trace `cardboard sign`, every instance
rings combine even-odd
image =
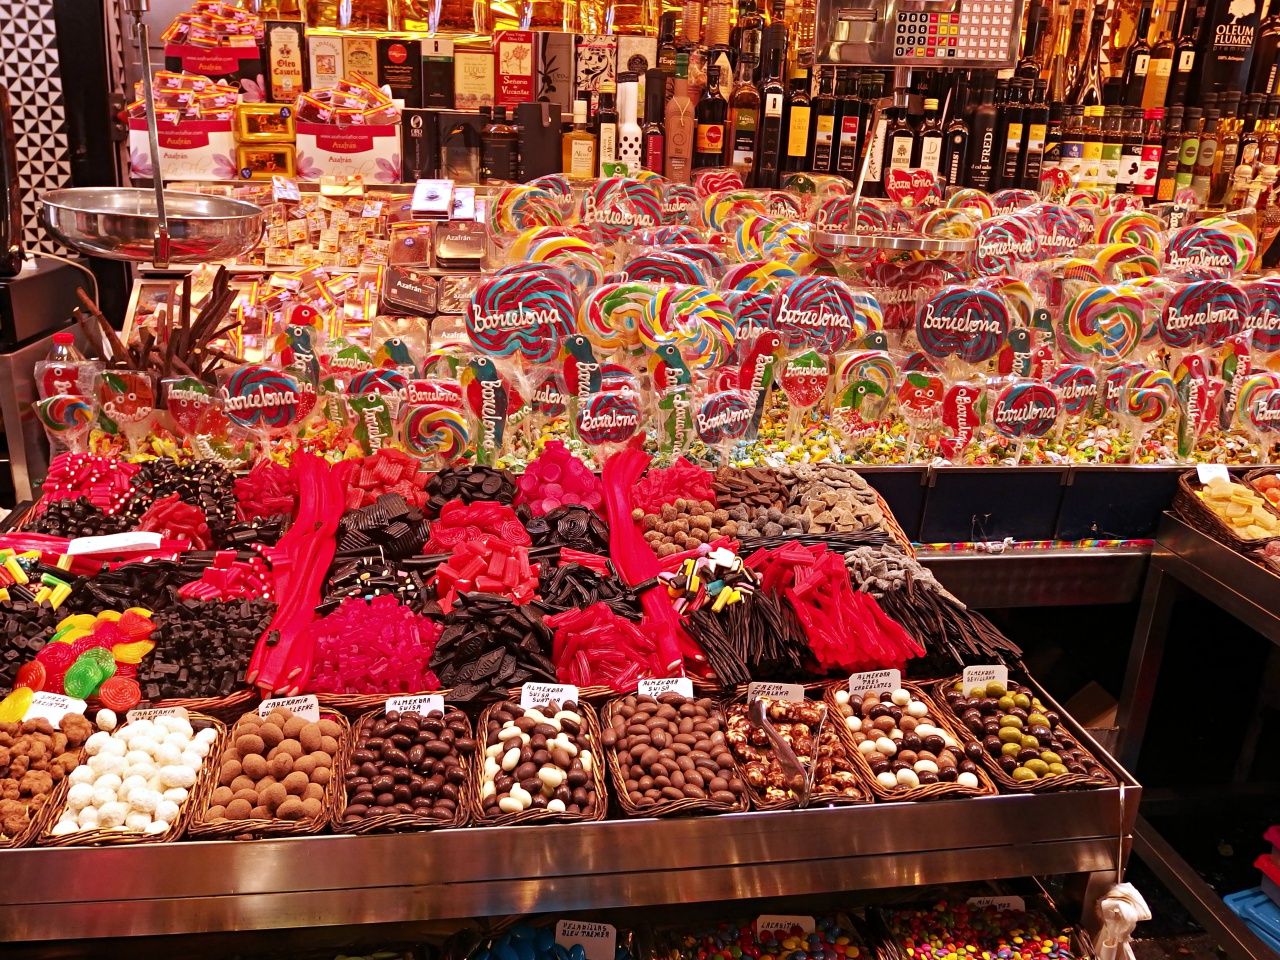
[[[609,924],[569,920],[561,920],[556,923],[555,934],[555,943],[567,949],[579,944],[583,947],[588,960],[614,960],[616,945],[616,929]]]
[[[645,679],[638,682],[637,691],[639,695],[657,698],[666,693],[673,692],[692,699],[694,693],[691,679],[682,677],[677,678]]]
[[[526,683],[521,688],[520,706],[525,709],[545,707],[549,703],[553,701],[561,705],[570,700],[577,702],[579,698],[579,687],[572,685],[568,685],[544,683]]]
[[[793,929],[800,928],[806,935],[815,932],[816,924],[814,917],[801,915],[760,915],[757,919],[755,925],[757,938],[762,933],[766,931],[773,933],[783,933],[790,935]]]
[[[46,719],[53,727],[57,726],[64,715],[68,713],[83,714],[86,708],[86,701],[50,692],[40,691],[35,693],[31,702],[23,717],[23,721],[39,719]]]
[[[270,699],[261,702],[258,707],[258,713],[260,717],[266,717],[276,708],[287,710],[306,721],[313,722],[320,720],[320,710],[317,697],[313,694]]]
[[[399,713],[414,712],[424,716],[434,711],[443,713],[445,704],[444,697],[439,694],[420,695],[391,697],[386,700],[384,710],[388,713],[395,711]]]
[[[401,181],[399,124],[386,124],[340,127],[328,124],[298,122],[296,139],[296,173],[299,181],[316,181],[325,176],[359,176],[371,183],[391,184]]]
[[[166,180],[220,180],[237,179],[239,175],[232,119],[187,120],[174,124],[162,122],[158,124],[158,141],[162,174]],[[132,117],[129,121],[129,151],[130,177],[149,180],[153,176],[146,120]]]
[[[891,692],[901,688],[901,673],[897,668],[852,674],[848,679],[848,691],[850,695],[860,697],[869,692],[874,693]]]
[[[982,907],[991,906],[1002,911],[1012,911],[1025,912],[1025,903],[1024,898],[1017,896],[985,896],[981,897],[972,897],[967,900],[968,906]]]
[[[1003,664],[969,666],[965,668],[962,675],[962,688],[967,693],[973,686],[984,686],[994,680],[1008,687],[1008,669]]]
[[[142,720],[154,720],[161,717],[173,716],[186,718],[189,714],[185,707],[167,707],[165,708],[136,708],[129,711],[126,715],[126,723],[132,723]]]
[[[762,697],[791,702],[803,702],[805,698],[804,685],[796,684],[772,682],[751,682],[748,686],[747,701],[751,702]]]

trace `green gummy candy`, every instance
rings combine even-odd
[[[100,647],[88,649],[76,659],[81,660],[90,660],[99,666],[102,670],[107,671],[104,679],[114,674],[116,670],[116,665],[113,653],[108,649]]]
[[[105,673],[95,661],[86,659],[83,655],[67,670],[63,680],[64,691],[69,696],[80,699],[86,699],[94,693],[107,677]]]

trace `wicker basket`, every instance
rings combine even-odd
[[[460,785],[454,818],[447,821],[417,815],[392,812],[365,817],[356,821],[344,822],[342,818],[349,800],[345,784],[345,772],[352,764],[352,758],[360,732],[366,725],[370,725],[385,716],[385,710],[380,708],[367,713],[358,720],[341,749],[341,760],[335,765],[335,775],[342,779],[343,785],[333,811],[332,826],[335,833],[360,834],[391,832],[418,832],[446,828],[459,828],[467,825],[474,803],[472,792],[476,789],[477,775],[476,753],[458,758],[465,777]],[[472,736],[470,721],[466,720],[468,736]]]
[[[582,732],[592,749],[593,761],[590,777],[595,788],[597,801],[591,814],[558,813],[542,808],[532,808],[516,813],[504,813],[486,816],[482,803],[483,758],[487,743],[487,723],[499,704],[492,704],[481,713],[476,729],[478,758],[476,763],[474,788],[471,792],[472,806],[472,824],[476,826],[503,826],[533,823],[588,822],[602,820],[606,815],[608,803],[604,770],[605,764],[600,743],[600,730],[598,721],[592,706],[579,701],[577,712],[582,720]]]
[[[188,719],[196,731],[211,727],[217,731],[217,736],[196,776],[196,780],[180,810],[179,817],[163,834],[145,834],[99,829],[82,831],[56,836],[52,834],[66,801],[66,792],[62,792],[56,812],[50,814],[44,824],[37,841],[41,847],[121,846],[166,843],[179,839],[185,832],[195,811],[204,809],[217,782],[217,760],[224,746],[227,732],[225,724],[216,718],[189,712]]]
[[[942,782],[923,784],[916,787],[886,789],[877,779],[868,762],[860,751],[851,731],[843,721],[843,716],[836,702],[836,693],[846,685],[840,682],[828,684],[824,698],[828,704],[830,721],[836,728],[854,767],[863,779],[869,791],[879,800],[895,802],[913,802],[933,799],[993,795],[997,793],[996,787],[980,764],[976,772],[980,787],[975,788],[964,786],[955,782]],[[963,744],[965,740],[955,728],[949,715],[945,714],[926,692],[915,684],[906,681],[902,685],[914,698],[923,702],[929,709],[929,717]]]
[[[333,759],[332,774],[322,802],[322,810],[319,817],[294,821],[275,819],[254,819],[238,820],[220,819],[207,821],[202,818],[211,805],[209,801],[216,786],[216,769],[209,795],[191,818],[188,827],[188,835],[194,839],[252,839],[266,837],[304,836],[322,832],[331,821],[343,791],[342,772],[338,765],[350,736],[350,725],[342,714],[331,709],[321,708],[321,718],[334,721],[341,729],[337,754]],[[233,743],[238,736],[240,725],[238,721],[228,734],[228,741]]]
[[[245,689],[224,697],[177,698],[161,699],[147,705],[152,708],[161,708],[182,707],[190,712],[212,717],[225,723],[234,723],[257,699],[256,690]]]
[[[65,803],[65,799],[70,786],[69,777],[64,776],[48,795],[46,800],[28,819],[28,823],[25,829],[17,835],[7,838],[0,837],[0,850],[21,848],[30,845],[48,829],[54,821],[54,811],[60,812]],[[82,751],[80,757],[82,762],[85,758]]]
[[[1238,550],[1245,551],[1261,547],[1275,540],[1280,540],[1280,535],[1250,540],[1243,539],[1236,534],[1233,528],[1206,507],[1197,494],[1202,487],[1195,471],[1186,471],[1179,476],[1173,502],[1174,512],[1191,526],[1210,536]],[[1280,513],[1267,501],[1266,508],[1280,519]]]
[[[728,804],[709,799],[685,798],[677,800],[664,800],[648,807],[637,806],[630,798],[626,785],[627,777],[622,769],[616,748],[604,747],[605,757],[613,783],[615,795],[619,805],[628,816],[651,817],[667,817],[681,814],[745,812],[749,805],[749,798],[745,790],[737,804]],[[611,725],[614,711],[623,698],[618,697],[608,702],[602,710],[602,726]],[[723,731],[725,718],[718,704],[714,704],[715,715],[719,717]]]
[[[876,490],[876,500],[884,519],[882,525],[884,529],[902,549],[905,554],[912,559],[916,559],[916,554],[910,538],[906,535],[889,506],[880,493]]]
[[[753,809],[763,811],[798,809],[801,805],[800,798],[792,796],[781,800],[767,800],[749,783],[743,769],[743,776]],[[869,792],[855,798],[841,794],[815,793],[811,787],[805,807],[821,807],[855,805],[872,802]],[[746,693],[744,688],[741,693],[722,706],[727,719],[730,713],[746,710]],[[815,735],[820,740],[825,730],[830,711],[825,703],[818,701],[824,708],[823,721]],[[834,742],[836,747],[847,753],[842,740],[836,735]],[[815,772],[811,766],[807,774],[811,781]],[[735,755],[735,761],[741,769],[741,760]],[[851,761],[846,757],[852,770],[856,770]],[[822,685],[812,685],[818,688]]]
[[[1003,791],[1018,793],[1040,793],[1116,786],[1117,780],[1103,767],[1106,777],[1070,773],[1024,781],[1016,780],[1008,775],[984,747],[981,760],[993,780]],[[930,687],[935,701],[953,732],[966,744],[979,742],[950,707],[945,698],[945,692],[953,687],[960,677],[954,677],[934,682]]]

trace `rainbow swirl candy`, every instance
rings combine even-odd
[[[854,325],[856,339],[860,340],[870,332],[884,330],[884,311],[877,297],[870,292],[854,290],[853,295],[854,302],[857,312]]]
[[[1066,198],[1066,205],[1070,207],[1105,207],[1110,196],[1106,191],[1099,188],[1078,188],[1069,192]]]
[[[1043,437],[1049,433],[1056,424],[1061,408],[1057,394],[1051,387],[1041,382],[1024,380],[1008,384],[997,393],[991,412],[992,424],[1001,435],[1010,439],[1023,440]]]
[[[695,415],[695,428],[699,438],[706,444],[712,446],[743,437],[750,426],[754,407],[749,392],[740,390],[725,390],[710,395],[703,400]]]
[[[1171,396],[1176,394],[1176,384],[1171,374],[1167,370],[1156,368],[1148,368],[1132,374],[1127,383],[1127,387],[1142,389],[1157,389],[1166,390]]]
[[[466,350],[463,344],[456,342],[447,342],[430,351],[423,360],[421,370],[423,378],[438,377],[452,379],[458,377],[458,372],[466,363]]]
[[[225,379],[221,388],[223,411],[232,422],[244,428],[274,431],[286,430],[294,425],[299,418],[300,388],[295,378],[268,364],[244,364],[234,369]]]
[[[1118,242],[1108,244],[1093,251],[1094,259],[1107,275],[1119,280],[1137,279],[1154,276],[1160,273],[1161,265],[1158,255],[1139,245],[1127,242]]]
[[[1079,289],[1069,300],[1058,328],[1058,341],[1061,351],[1072,360],[1098,359],[1107,362],[1121,360],[1130,355],[1140,342],[1143,329],[1143,304],[1140,298],[1117,287],[1102,285]]]
[[[709,281],[700,264],[681,254],[664,251],[656,251],[635,256],[623,265],[622,271],[628,280],[659,283],[678,283],[708,285]]]
[[[1075,257],[1064,259],[1057,264],[1058,273],[1063,280],[1081,281],[1092,284],[1106,284],[1109,279],[1105,270],[1092,260]]]
[[[980,223],[976,231],[977,246],[972,256],[974,268],[981,274],[991,275],[1008,272],[1019,263],[1028,263],[1035,260],[1039,250],[1039,240],[1036,225],[1026,217],[1014,214],[992,218]]]
[[[525,258],[534,263],[549,263],[558,267],[571,278],[576,289],[586,289],[603,281],[605,266],[597,247],[590,242],[577,237],[547,237],[533,243],[529,248]]]
[[[837,406],[854,408],[860,412],[865,420],[878,420],[890,398],[898,373],[896,365],[890,355],[883,351],[859,351],[844,357],[837,364],[835,374],[837,397]],[[870,409],[862,409],[869,403]]]
[[[1024,281],[1006,274],[982,278],[977,281],[977,285],[1000,294],[1013,309],[1017,317],[1019,326],[1030,327],[1035,306],[1035,298],[1030,288]]]
[[[1194,278],[1229,278],[1245,270],[1252,261],[1257,249],[1256,238],[1248,227],[1232,219],[1221,217],[1210,217],[1190,226],[1181,228],[1171,233],[1165,255],[1165,267],[1171,272]]]
[[[563,197],[572,197],[572,187],[567,177],[561,173],[553,173],[536,178],[528,183],[528,185],[545,190],[556,196]]]
[[[685,244],[674,245],[664,251],[686,257],[698,264],[706,276],[717,280],[722,276],[726,266],[722,248],[709,243]]]
[[[975,236],[976,226],[974,218],[968,210],[961,208],[942,207],[928,212],[921,220],[920,231],[924,236],[945,239],[967,239]]]
[[[727,267],[719,283],[721,291],[776,293],[786,281],[801,274],[790,264],[775,260],[762,261],[756,260],[732,265]]]
[[[771,324],[775,294],[761,291],[724,291],[723,296],[735,323],[738,338],[742,341],[752,341],[757,334],[771,328]]]
[[[993,216],[994,208],[991,198],[986,192],[975,188],[963,188],[954,192],[947,202],[946,206],[970,211],[977,215],[978,220],[984,220]]]
[[[995,214],[1002,215],[1018,211],[1037,203],[1040,199],[1039,195],[1031,190],[1020,188],[1003,188],[991,194],[991,203]]]
[[[736,337],[736,324],[727,305],[719,295],[704,287],[692,286],[663,286],[648,303],[636,329],[642,344],[652,350],[665,343],[675,343],[687,365],[705,371],[723,363],[731,356]]]
[[[768,214],[774,217],[786,219],[800,219],[804,217],[805,210],[804,205],[796,194],[783,190],[772,190],[765,194],[764,200]]]
[[[970,363],[981,363],[994,358],[1006,341],[1011,324],[1010,311],[1004,299],[994,291],[951,286],[945,288],[927,300],[916,315],[915,331],[922,351],[930,357],[939,358],[954,356]]]
[[[606,177],[597,181],[583,193],[579,214],[581,223],[592,225],[604,241],[617,240],[637,228],[655,226],[662,222],[662,200],[657,185],[626,177]]]
[[[470,437],[468,425],[461,411],[457,409],[433,404],[422,404],[402,408],[399,426],[400,440],[406,450],[418,456],[427,458],[436,457],[447,463],[458,459],[465,453]]]
[[[699,198],[704,199],[714,194],[732,191],[740,191],[745,187],[741,176],[734,170],[730,168],[705,168],[693,171],[691,183]]]
[[[1085,228],[1077,211],[1062,205],[1044,202],[1033,204],[1022,212],[1035,223],[1040,231],[1042,252],[1054,256],[1072,254],[1085,238]]]
[[[1260,352],[1269,354],[1280,351],[1280,278],[1263,278],[1243,285],[1249,307],[1244,326],[1246,330],[1252,331],[1252,345]]]
[[[663,225],[658,227],[645,228],[636,232],[634,239],[637,244],[647,246],[668,247],[681,244],[699,244],[705,242],[706,238],[702,231],[688,225]]]
[[[407,378],[399,371],[393,368],[377,368],[358,372],[348,382],[346,392],[350,395],[358,395],[370,393],[379,393],[385,395],[403,393],[407,386]]]
[[[528,260],[531,250],[543,241],[550,239],[570,239],[581,245],[594,249],[588,240],[584,237],[581,228],[565,226],[532,227],[518,234],[510,243],[509,254],[513,261]]]
[[[1124,392],[1124,411],[1126,415],[1135,419],[1146,426],[1152,426],[1163,422],[1167,417],[1172,407],[1171,393],[1163,388],[1129,387]]]
[[[825,198],[817,207],[814,214],[814,222],[816,226],[839,232],[847,232],[852,228],[854,206],[852,197],[845,195],[836,195]]]
[[[852,290],[840,280],[823,276],[807,276],[789,280],[777,295],[771,319],[771,326],[782,338],[784,345],[791,349],[809,347],[833,352],[841,349],[859,335],[856,329],[858,309]]]
[[[1096,399],[1099,385],[1096,372],[1090,367],[1082,364],[1063,364],[1049,377],[1049,383],[1058,390],[1064,412],[1069,416],[1078,416],[1086,413]]]
[[[545,363],[555,358],[563,340],[574,331],[575,313],[571,299],[559,283],[534,272],[492,277],[479,283],[467,305],[465,321],[470,343],[478,352],[491,356],[518,356],[530,364]]]
[[[1126,243],[1138,246],[1158,256],[1163,253],[1165,225],[1161,219],[1153,214],[1138,210],[1128,210],[1109,214],[1097,223],[1095,234],[1095,242],[1102,244]]]
[[[515,232],[537,227],[564,225],[566,215],[563,196],[541,187],[524,184],[514,184],[503,187],[497,194],[490,207],[490,224],[497,232]]]
[[[1275,391],[1280,390],[1280,374],[1269,371],[1262,371],[1248,375],[1242,382],[1239,389],[1236,410],[1236,421],[1242,427],[1257,432],[1274,431],[1277,426],[1277,422],[1270,413],[1272,401],[1271,396]]]
[[[690,184],[672,183],[663,185],[661,193],[661,223],[665,225],[681,225],[689,223],[699,202],[699,198],[695,189]]]
[[[66,445],[71,445],[89,434],[96,412],[93,404],[83,396],[72,394],[59,394],[37,401],[33,405],[37,418],[52,440],[56,439]]]
[[[591,446],[624,443],[632,437],[641,429],[642,419],[638,395],[631,391],[613,391],[591,394],[581,406],[575,419],[575,428],[580,439]]]
[[[604,350],[633,349],[639,346],[638,326],[642,319],[646,304],[652,302],[656,292],[652,284],[637,282],[603,284],[593,289],[584,298],[578,310],[578,329],[594,345]]]
[[[1159,318],[1161,339],[1167,346],[1178,349],[1188,349],[1198,345],[1220,345],[1227,337],[1241,331],[1249,311],[1248,298],[1238,285],[1229,281],[1213,279],[1189,282],[1170,297]]]
[[[766,208],[762,200],[755,194],[745,192],[740,189],[714,193],[704,197],[698,209],[698,224],[704,228],[718,232],[728,232],[737,220],[751,215],[762,216],[766,215]]]
[[[1109,413],[1116,414],[1120,411],[1123,403],[1125,386],[1132,377],[1145,371],[1147,367],[1141,363],[1133,361],[1127,361],[1116,365],[1105,370],[1101,384],[1103,408]]]

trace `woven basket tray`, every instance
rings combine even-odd
[[[884,529],[902,549],[905,554],[912,559],[916,559],[916,554],[910,538],[906,535],[889,506],[880,493],[876,490],[876,499],[884,519],[882,525]]]
[[[51,832],[60,817],[66,801],[66,791],[62,791],[56,811],[51,812],[44,824],[37,842],[41,846],[54,847],[125,846],[166,843],[179,839],[185,832],[195,811],[204,809],[217,781],[217,759],[224,746],[227,732],[225,724],[215,718],[189,711],[188,718],[195,731],[211,727],[217,731],[217,736],[196,776],[196,780],[180,810],[178,820],[170,825],[170,829],[160,834],[146,834],[96,829],[55,836]]]
[[[210,801],[217,784],[216,762],[213,784],[205,801],[193,814],[188,825],[188,835],[194,839],[251,839],[265,837],[303,836],[318,833],[325,829],[331,821],[342,796],[343,784],[342,769],[338,766],[350,735],[350,725],[342,714],[331,709],[321,708],[321,717],[335,722],[341,728],[337,755],[333,759],[332,775],[325,791],[320,815],[316,818],[291,821],[276,819],[253,819],[239,820],[221,819],[206,821],[202,818],[211,805]],[[227,743],[234,743],[240,732],[240,722],[228,732]]]
[[[476,727],[477,751],[474,788],[471,792],[472,806],[472,824],[476,826],[501,826],[533,823],[588,822],[601,820],[606,815],[608,804],[599,724],[594,711],[589,704],[579,702],[577,712],[582,719],[582,731],[591,747],[593,759],[592,769],[589,775],[594,786],[597,800],[594,811],[590,815],[552,812],[545,809],[532,808],[516,813],[502,813],[486,815],[482,802],[483,757],[487,742],[487,723],[499,704],[490,705],[482,712]]]
[[[1206,534],[1238,550],[1245,551],[1262,547],[1271,542],[1280,539],[1280,535],[1258,539],[1246,540],[1239,537],[1232,527],[1216,515],[1202,502],[1197,493],[1202,487],[1195,471],[1188,471],[1179,475],[1173,502],[1174,511],[1188,524]],[[1266,508],[1279,518],[1280,512],[1267,503]]]
[[[1016,780],[1003,771],[996,759],[983,748],[981,762],[1000,789],[1005,792],[1024,793],[1058,792],[1075,789],[1085,789],[1115,786],[1117,781],[1107,770],[1105,778],[1073,773],[1027,781]],[[935,702],[939,707],[950,728],[964,743],[979,742],[947,704],[945,692],[953,687],[960,677],[957,676],[934,682],[930,687]],[[1090,756],[1089,752],[1081,745],[1081,749]]]
[[[20,848],[32,844],[52,824],[55,812],[60,812],[65,803],[65,798],[70,786],[69,775],[64,775],[63,779],[56,784],[42,805],[29,816],[26,828],[17,835],[7,838],[0,837],[0,850]],[[83,763],[87,758],[82,748],[79,753],[79,762]]]
[[[225,723],[234,723],[257,699],[257,691],[245,689],[224,697],[178,698],[160,699],[147,706],[157,708],[182,707],[193,713],[197,713],[217,719]]]
[[[446,821],[423,816],[393,812],[366,817],[356,821],[344,822],[342,818],[350,797],[345,785],[345,772],[352,764],[352,758],[361,730],[385,716],[385,710],[380,708],[367,713],[358,720],[341,748],[341,760],[336,765],[336,773],[343,778],[343,786],[333,812],[332,826],[335,833],[358,834],[389,832],[419,832],[451,827],[456,828],[467,826],[474,804],[472,793],[476,788],[477,776],[476,753],[458,758],[465,777],[459,786],[455,814],[451,820]],[[472,736],[470,721],[466,720],[468,736]]]
[[[763,811],[793,809],[801,807],[800,797],[791,796],[780,800],[768,800],[755,789],[747,779],[745,767],[741,757],[734,751],[735,761],[742,772],[753,809]],[[871,795],[864,789],[863,795],[856,798],[840,794],[810,792],[805,807],[821,807],[854,805],[871,802]],[[741,693],[723,705],[723,710],[727,718],[731,713],[744,711],[746,706],[746,692],[744,688]],[[825,703],[816,700],[824,709],[824,716],[816,735],[821,739],[826,729],[830,711]],[[839,736],[835,734],[834,745],[843,753],[847,753]],[[845,760],[857,776],[856,769],[846,755]],[[807,772],[811,781],[815,775],[811,766]]]
[[[605,747],[604,751],[618,804],[628,816],[653,817],[675,816],[679,814],[745,812],[749,805],[749,798],[745,790],[737,804],[728,804],[709,799],[685,798],[677,800],[664,800],[650,806],[640,807],[633,802],[626,787],[627,778],[622,768],[617,749]],[[619,697],[608,702],[602,710],[602,726],[611,725],[615,709],[623,698]],[[713,703],[715,714],[719,719],[723,731],[725,718],[718,704]]]
[[[897,787],[889,790],[879,783],[870,765],[858,748],[852,732],[844,722],[844,716],[836,702],[836,692],[846,687],[846,683],[837,682],[827,685],[825,699],[829,708],[829,721],[836,729],[854,766],[870,792],[879,800],[895,802],[920,801],[933,799],[993,795],[997,793],[996,787],[980,763],[976,772],[979,788],[966,787],[955,782],[939,782],[910,787]],[[902,685],[915,698],[922,701],[929,709],[929,716],[936,725],[945,729],[963,745],[965,741],[951,720],[921,687],[905,681]]]

